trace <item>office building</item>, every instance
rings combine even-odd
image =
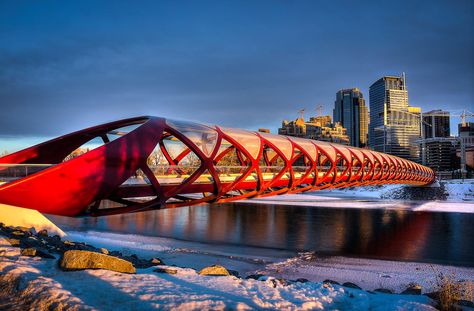
[[[335,123],[338,122],[347,130],[351,146],[362,147],[367,146],[368,122],[369,117],[368,112],[363,95],[358,88],[353,88],[351,89],[342,89],[336,93],[336,99],[333,112],[333,119]]]
[[[439,109],[423,113],[423,134],[425,139],[429,138],[442,137],[450,137],[450,113]]]
[[[418,162],[420,161],[420,147],[417,142],[420,138],[420,127],[421,109],[417,107],[410,107],[408,103],[408,92],[406,88],[406,80],[403,73],[401,77],[391,76],[382,77],[371,85],[369,90],[370,112],[369,137],[369,146],[374,150],[394,155],[399,157]]]

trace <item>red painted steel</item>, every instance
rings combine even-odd
[[[51,166],[27,176],[0,185],[0,203],[9,204],[34,209],[46,213],[70,216],[116,214],[168,207],[175,207],[202,203],[225,202],[253,197],[331,188],[395,183],[418,185],[425,185],[434,181],[435,175],[431,169],[410,161],[393,156],[369,150],[312,140],[210,126],[155,117],[139,117],[105,124],[75,132],[0,158],[0,172],[7,169],[1,165],[53,164]],[[72,152],[95,137],[103,139],[103,145],[74,158],[67,158]],[[136,127],[130,131],[122,130],[132,126]],[[110,139],[111,134],[117,136],[115,140]]]

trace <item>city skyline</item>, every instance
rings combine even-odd
[[[103,2],[92,6],[92,2],[68,3],[49,1],[40,3],[5,1],[0,4],[0,106],[0,139],[7,137],[53,137],[82,128],[121,118],[142,115],[153,115],[199,121],[246,129],[269,128],[275,133],[281,120],[296,117],[298,109],[305,108],[308,116],[316,115],[316,106],[323,105],[323,114],[331,115],[334,107],[334,93],[341,89],[358,87],[363,94],[368,94],[370,85],[382,76],[406,73],[411,106],[419,106],[424,111],[444,109],[460,111],[472,107],[474,100],[474,41],[470,34],[474,21],[474,5],[471,1],[451,2],[404,2],[379,6],[361,4],[355,7],[349,2],[326,4],[304,1],[293,4],[282,2],[234,2],[226,5],[211,1],[187,4],[172,2],[151,2],[138,6],[128,3]],[[452,118],[451,133],[456,134],[458,120]],[[354,49],[342,49],[343,43],[354,43]],[[340,10],[341,5],[350,6],[352,10]],[[355,21],[351,16],[361,16]]]

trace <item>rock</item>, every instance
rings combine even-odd
[[[157,258],[153,258],[150,260],[150,264],[151,263],[154,265],[164,265],[164,263],[161,259]]]
[[[392,294],[393,292],[391,290],[383,288],[377,288],[379,289],[375,289],[374,292],[377,292],[387,294]]]
[[[48,231],[45,229],[40,230],[37,234],[38,236],[47,237],[48,235]]]
[[[27,234],[32,234],[34,229],[32,228],[30,228],[22,226],[17,226],[15,229],[23,232]]]
[[[309,282],[309,280],[305,278],[299,278],[294,281],[297,282],[304,283]]]
[[[11,246],[20,246],[20,240],[15,238],[3,238],[9,243],[10,243]]]
[[[69,246],[74,246],[75,244],[76,243],[66,240],[62,243],[64,243],[64,245]]]
[[[17,230],[14,231],[10,233],[13,234],[11,235],[22,237],[26,235],[25,232]]]
[[[467,300],[466,300],[460,299],[462,300],[458,300],[457,303],[458,305],[467,307],[472,308],[474,308],[474,302]]]
[[[107,255],[109,254],[109,251],[105,248],[99,248],[99,251],[104,254]]]
[[[118,251],[111,251],[109,254],[109,255],[117,257],[122,257],[122,253]]]
[[[246,275],[245,279],[252,279],[259,280],[260,278],[266,276],[262,274],[252,274],[247,276]]]
[[[323,283],[327,283],[335,285],[339,285],[341,284],[336,281],[328,279],[327,279],[323,281]]]
[[[33,236],[31,236],[25,239],[23,238],[20,243],[22,248],[38,247],[42,246],[41,245],[38,239]]]
[[[239,272],[235,270],[232,270],[228,269],[228,271],[232,276],[239,277]]]
[[[22,249],[20,254],[23,256],[35,257],[39,257],[51,259],[55,259],[55,257],[47,253],[42,251],[35,248],[24,248],[26,249]]]
[[[198,274],[203,275],[222,276],[229,276],[230,274],[228,270],[222,266],[218,265],[214,265],[212,266],[206,267],[199,271]]]
[[[361,287],[360,287],[354,283],[350,282],[346,282],[342,284],[342,286],[350,288],[357,289],[361,290]]]
[[[88,269],[104,269],[118,272],[135,274],[136,270],[132,263],[128,261],[115,257],[99,253],[89,251],[77,250],[67,250],[63,255],[59,262],[59,267],[63,270],[68,271]]]
[[[401,294],[408,295],[421,295],[421,291],[422,289],[421,285],[417,284],[409,284],[407,288],[402,292],[401,293]]]
[[[58,235],[55,235],[50,238],[54,241],[60,241],[61,239],[62,238]]]
[[[439,292],[437,291],[433,292],[431,292],[423,294],[424,295],[436,301],[437,300],[439,299]]]
[[[177,274],[177,270],[176,269],[168,268],[159,268],[152,270],[155,272],[162,273],[173,274]]]

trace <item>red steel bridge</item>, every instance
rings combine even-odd
[[[425,166],[397,157],[373,151],[325,142],[166,119],[157,117],[138,117],[104,124],[75,132],[28,148],[0,158],[0,203],[33,209],[46,213],[70,216],[89,215],[96,216],[141,211],[160,208],[185,206],[202,203],[224,202],[259,196],[267,196],[330,188],[397,183],[401,184],[424,185],[434,182],[434,172]]]

